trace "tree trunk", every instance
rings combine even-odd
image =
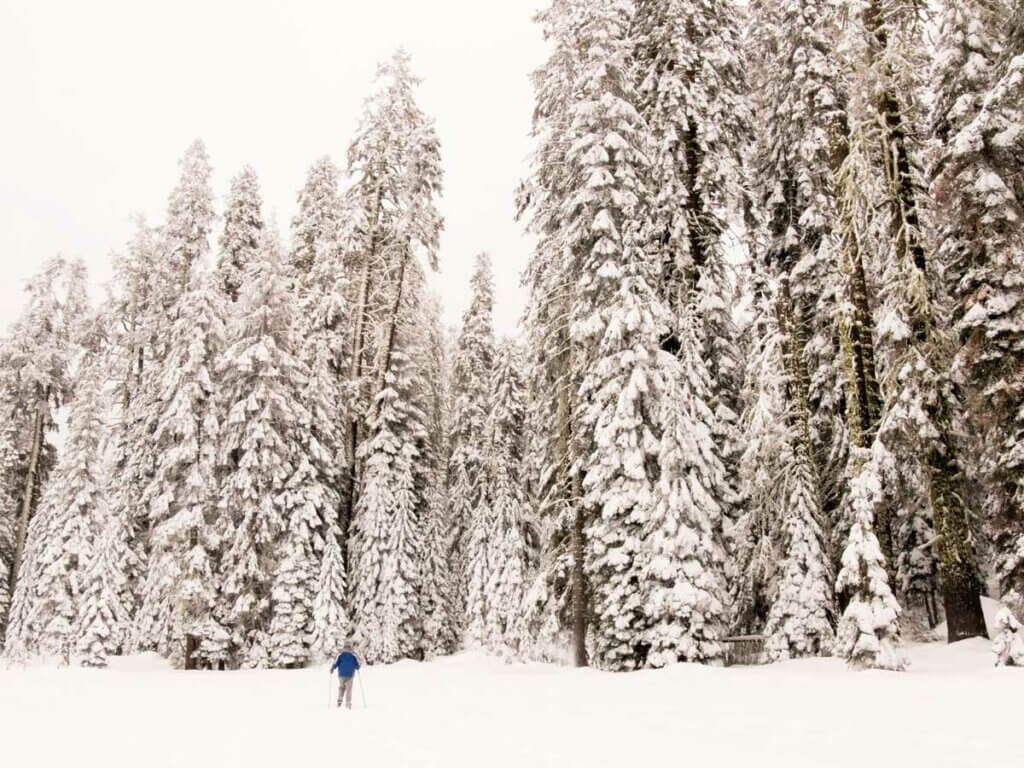
[[[972,637],[988,637],[981,601],[982,580],[979,574],[968,513],[962,498],[962,476],[950,441],[947,415],[940,399],[937,412],[933,409],[932,418],[940,432],[939,443],[928,451],[927,464],[931,481],[931,501],[937,538],[937,547],[947,628],[947,641],[951,643]]]
[[[580,504],[579,479],[578,474],[570,478],[571,469],[573,464],[571,454],[572,436],[571,367],[569,363],[570,354],[568,350],[569,340],[563,333],[562,343],[567,351],[563,354],[563,364],[561,368],[563,380],[559,386],[557,405],[557,418],[560,484],[565,503],[574,505],[570,535],[571,560],[570,579],[570,598],[574,664],[578,667],[585,667],[589,664],[586,642],[588,620],[587,613],[586,577],[584,565],[585,551],[585,524],[583,508]]]
[[[198,643],[197,638],[190,634],[185,636],[184,663],[184,670],[193,670],[197,668],[195,653],[198,647]]]
[[[33,422],[30,459],[25,481],[15,543],[15,548],[9,585],[9,592],[13,596],[23,560],[29,524],[32,516],[36,492],[36,479],[42,446],[44,423],[44,412],[50,402],[48,389],[38,402]]]

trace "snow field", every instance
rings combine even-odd
[[[110,670],[43,667],[0,671],[0,721],[9,765],[27,766],[245,768],[346,766],[368,768],[514,766],[679,766],[825,768],[900,766],[1014,768],[1024,765],[1024,735],[1020,730],[1024,670],[993,667],[989,643],[979,640],[948,646],[937,644],[910,647],[911,670],[905,673],[849,672],[839,659],[815,659],[758,667],[717,668],[681,664],[665,670],[618,674],[534,664],[510,664],[477,654],[464,654],[428,663],[405,662],[366,669],[363,681],[369,709],[363,709],[357,685],[352,712],[327,708],[337,693],[327,669],[194,673],[170,670],[153,655],[114,660]]]

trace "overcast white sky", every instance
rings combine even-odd
[[[137,211],[154,223],[161,221],[183,149],[195,136],[205,139],[214,168],[214,182],[219,211],[231,176],[247,162],[260,174],[267,218],[274,217],[286,238],[298,191],[311,161],[327,152],[340,165],[377,64],[401,44],[411,53],[415,71],[421,76],[420,103],[437,120],[446,171],[441,275],[435,282],[444,299],[448,321],[456,322],[468,302],[468,275],[476,252],[489,250],[495,263],[498,332],[514,333],[523,300],[518,277],[530,246],[514,216],[513,189],[525,171],[531,144],[528,134],[534,100],[528,74],[543,61],[545,51],[539,28],[530,19],[543,0],[292,0],[285,2],[179,0],[158,3],[141,0],[0,0],[0,329],[5,329],[21,310],[23,281],[56,252],[85,259],[97,284],[110,277],[109,253],[124,247]]]

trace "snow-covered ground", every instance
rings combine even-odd
[[[407,662],[365,670],[366,710],[357,698],[352,712],[327,708],[333,692],[327,670],[191,673],[168,670],[158,658],[140,657],[119,660],[108,670],[45,668],[0,670],[0,753],[3,765],[154,768],[160,766],[275,768],[388,768],[392,766],[482,767],[661,766],[868,768],[939,766],[1010,768],[1024,767],[1024,670],[993,667],[989,643],[978,640],[953,645],[931,644],[908,649],[914,665],[908,673],[849,672],[839,660],[819,659],[756,667],[722,669],[683,664],[663,671],[619,675],[551,666],[511,664],[470,653],[425,664]]]

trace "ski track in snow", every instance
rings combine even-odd
[[[824,768],[900,766],[1018,768],[1024,764],[1024,734],[1020,731],[1024,670],[993,667],[989,642],[974,640],[950,646],[935,644],[909,647],[912,669],[907,673],[850,672],[839,659],[814,659],[757,667],[713,668],[681,664],[665,670],[615,674],[535,664],[507,664],[497,659],[468,653],[428,663],[405,662],[365,669],[366,710],[357,684],[352,711],[332,709],[336,686],[326,667],[296,671],[186,672],[168,670],[163,661],[151,655],[114,660],[110,670],[45,667],[0,670],[0,742],[8,765],[99,767],[351,766],[359,768],[497,766],[679,766]]]

